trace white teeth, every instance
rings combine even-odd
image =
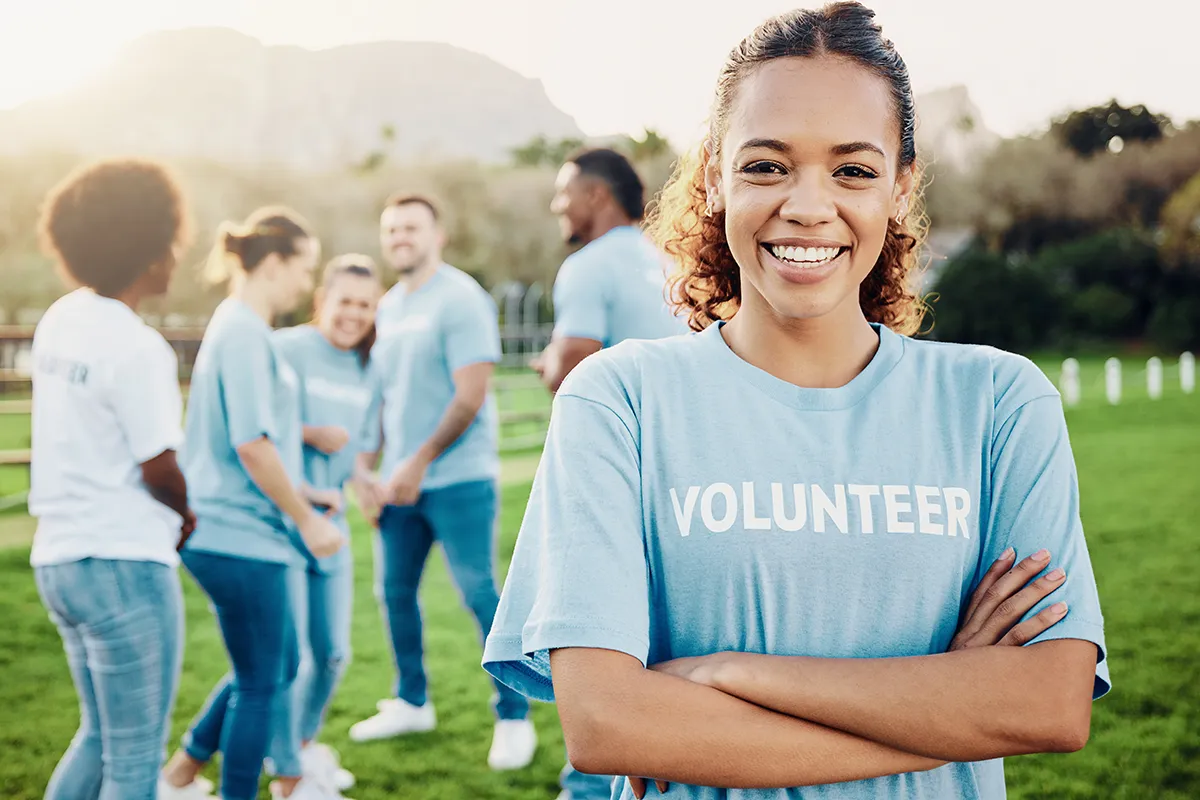
[[[822,247],[811,247],[807,248],[801,247],[768,245],[771,253],[781,260],[802,265],[806,267],[813,267],[822,265],[837,257],[841,251],[841,248]]]

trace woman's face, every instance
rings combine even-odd
[[[272,293],[275,299],[276,313],[287,313],[295,310],[312,291],[314,284],[314,272],[320,259],[320,243],[316,238],[298,239],[296,252],[292,256],[285,258],[272,254],[265,259],[256,273],[260,273],[271,282]]]
[[[377,277],[342,273],[334,278],[331,283],[318,293],[318,329],[336,347],[343,350],[350,350],[357,346],[368,333],[374,321],[381,288]]]
[[[868,70],[845,59],[823,56],[812,58],[780,58],[761,65],[743,79],[736,90],[718,160],[710,159],[705,179],[714,211],[725,211],[725,229],[730,249],[741,270],[742,308],[753,313],[765,312],[784,322],[845,315],[862,317],[858,298],[859,286],[879,258],[890,218],[906,207],[914,185],[912,169],[898,169],[899,132],[886,81]]]

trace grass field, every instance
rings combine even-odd
[[[1085,403],[1067,414],[1080,475],[1084,521],[1104,608],[1114,691],[1095,706],[1091,742],[1081,753],[1017,758],[1007,763],[1010,798],[1092,798],[1181,800],[1200,797],[1200,687],[1194,678],[1200,658],[1200,580],[1195,522],[1200,512],[1200,395],[1181,396],[1168,364],[1166,398],[1155,403],[1145,399],[1143,378],[1127,370],[1127,401],[1114,408],[1103,404],[1099,361],[1084,362]],[[332,710],[325,738],[342,752],[344,764],[361,778],[350,795],[358,800],[393,798],[462,799],[554,798],[564,753],[553,707],[534,708],[542,745],[530,770],[495,776],[484,763],[490,738],[489,686],[479,667],[480,646],[439,558],[433,558],[423,589],[429,670],[441,725],[434,734],[356,746],[345,738],[349,725],[372,711],[374,702],[390,690],[392,670],[372,592],[370,539],[359,524],[353,544],[359,568],[353,638],[355,658]],[[9,620],[0,630],[0,728],[0,796],[12,800],[40,799],[46,780],[77,724],[76,703],[58,638],[39,603],[27,563],[28,519],[11,514],[0,517],[0,617]],[[175,721],[176,739],[226,666],[214,623],[191,579],[185,578],[189,607],[186,661]],[[507,563],[523,509],[534,458],[507,460],[503,499],[501,559]],[[0,437],[0,449],[19,444]]]

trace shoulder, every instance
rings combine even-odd
[[[997,421],[1003,420],[1020,407],[1033,400],[1059,397],[1058,389],[1048,376],[1030,358],[987,345],[971,345],[917,340],[905,337],[906,354],[927,371],[946,378],[951,388],[957,391],[977,387],[990,391]]]
[[[314,337],[320,335],[313,325],[304,324],[275,330],[271,334],[271,342],[278,350],[286,355],[292,355],[300,352],[310,347],[315,340]]]
[[[641,407],[641,397],[656,393],[677,391],[680,372],[690,372],[698,367],[696,360],[701,357],[701,336],[691,332],[675,336],[651,340],[626,340],[588,356],[569,373],[556,394],[560,397],[575,397],[604,405],[616,411],[639,415]]]
[[[475,278],[464,271],[449,265],[445,265],[440,273],[442,278],[439,293],[450,309],[460,308],[477,309],[483,307],[495,310],[496,306],[494,299]]]

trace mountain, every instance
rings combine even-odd
[[[916,95],[915,101],[918,121],[916,136],[919,151],[938,162],[948,164],[961,171],[968,171],[1000,141],[1000,136],[986,127],[980,110],[970,97],[966,86],[956,85]]]
[[[209,159],[234,164],[269,164],[316,169],[356,164],[377,150],[399,160],[451,157],[494,161],[508,159],[508,150],[540,134],[552,139],[584,136],[573,119],[550,102],[540,81],[526,78],[486,57],[445,44],[418,42],[384,42],[349,45],[315,51],[292,46],[266,46],[249,36],[224,28],[192,28],[151,34],[129,44],[111,65],[78,88],[0,112],[0,153],[19,155],[41,149],[72,151],[89,156],[114,153]]]

